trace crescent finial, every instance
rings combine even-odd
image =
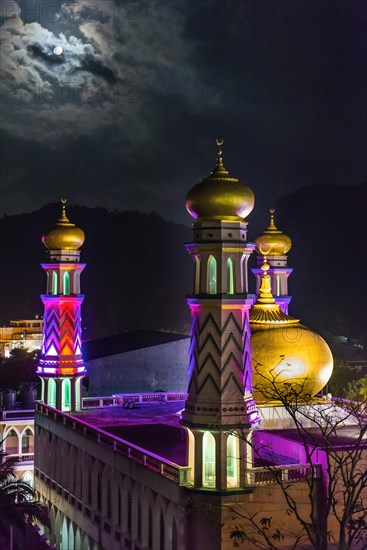
[[[222,146],[224,142],[225,141],[221,138],[216,138],[216,143],[218,146]]]

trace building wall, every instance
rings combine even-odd
[[[232,533],[239,527],[249,532],[255,532],[247,518],[255,516],[259,520],[271,517],[274,527],[279,526],[284,536],[278,547],[284,550],[291,548],[299,528],[293,516],[285,513],[287,507],[280,489],[273,481],[269,481],[269,474],[257,480],[258,486],[248,486],[233,492],[202,491],[179,483],[178,479],[170,479],[162,473],[161,467],[156,467],[160,459],[145,456],[140,461],[138,447],[128,452],[123,445],[116,448],[111,443],[112,436],[64,413],[37,404],[36,423],[35,474],[37,497],[49,505],[52,528],[49,537],[58,550],[118,550],[128,548],[134,550],[233,550]],[[295,482],[292,488],[300,509],[304,511],[305,517],[309,514],[308,487],[305,482]],[[245,550],[251,550],[257,547],[247,543],[240,546]]]
[[[187,369],[190,338],[182,340],[102,358],[89,361],[87,367],[89,378],[89,384],[90,396],[104,396],[118,393],[151,392],[159,390],[179,392],[186,392],[188,383]]]
[[[183,547],[179,541],[178,520],[179,503],[182,489],[177,483],[136,462],[131,461],[120,452],[115,452],[108,446],[102,444],[92,427],[86,430],[86,434],[47,416],[36,413],[36,434],[35,468],[37,497],[49,505],[52,527],[49,537],[58,549],[88,550],[105,549],[112,550],[124,548],[163,548],[167,550],[176,550]]]

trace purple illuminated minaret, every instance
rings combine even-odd
[[[187,297],[192,316],[188,396],[182,416],[182,423],[188,430],[188,463],[191,468],[194,485],[199,488],[217,489],[221,491],[243,486],[246,445],[233,433],[249,429],[258,419],[256,407],[252,395],[249,313],[252,302],[247,296],[247,261],[254,248],[253,244],[247,242],[247,223],[244,218],[253,210],[254,196],[251,190],[229,175],[223,164],[222,151],[218,150],[216,165],[211,175],[190,190],[186,198],[186,208],[195,220],[193,224],[193,241],[185,246],[195,264],[194,293]],[[223,144],[223,140],[216,140],[219,147]]]
[[[47,275],[47,285],[46,294],[41,296],[44,306],[43,341],[37,372],[40,376],[42,384],[42,401],[63,411],[75,411],[81,409],[82,379],[85,373],[85,368],[82,355],[81,328],[81,307],[84,297],[80,292],[80,276],[86,264],[79,263],[80,255],[80,248],[84,242],[84,232],[69,221],[66,215],[65,206],[66,200],[62,200],[62,215],[55,225],[42,239],[44,244],[48,250],[49,262],[41,265]]]

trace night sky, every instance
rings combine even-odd
[[[254,190],[257,203],[253,215],[264,222],[278,197],[316,182],[354,185],[367,181],[367,109],[366,105],[367,3],[363,0],[246,0],[242,1],[158,0],[121,1],[1,0],[2,52],[1,215],[28,212],[66,196],[71,203],[122,210],[156,211],[166,219],[186,223],[190,220],[184,208],[184,197],[189,188],[210,172],[215,160],[215,137],[224,137],[224,166]],[[57,56],[53,50],[60,45],[64,52]]]

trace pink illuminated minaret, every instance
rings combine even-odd
[[[182,416],[182,423],[188,430],[188,463],[191,468],[193,485],[201,489],[232,490],[243,486],[245,477],[246,445],[234,434],[249,431],[258,418],[255,404],[252,395],[252,376],[249,315],[252,302],[248,297],[247,270],[248,259],[254,248],[253,244],[247,242],[247,223],[245,219],[254,207],[254,196],[251,190],[236,179],[231,177],[223,165],[222,151],[218,150],[216,167],[209,176],[190,190],[186,198],[186,207],[193,219],[193,241],[185,246],[194,261],[195,271],[193,293],[187,297],[192,316],[188,396]],[[216,140],[220,150],[223,141]]]
[[[80,276],[86,264],[79,263],[80,255],[80,248],[84,242],[84,232],[68,220],[65,209],[66,200],[62,199],[62,215],[54,227],[41,239],[48,250],[49,262],[41,265],[47,275],[47,285],[46,294],[41,296],[44,306],[43,342],[37,372],[40,376],[42,384],[42,400],[49,405],[64,411],[75,411],[81,409],[82,381],[85,371],[81,347],[81,307],[84,297],[80,292]]]

